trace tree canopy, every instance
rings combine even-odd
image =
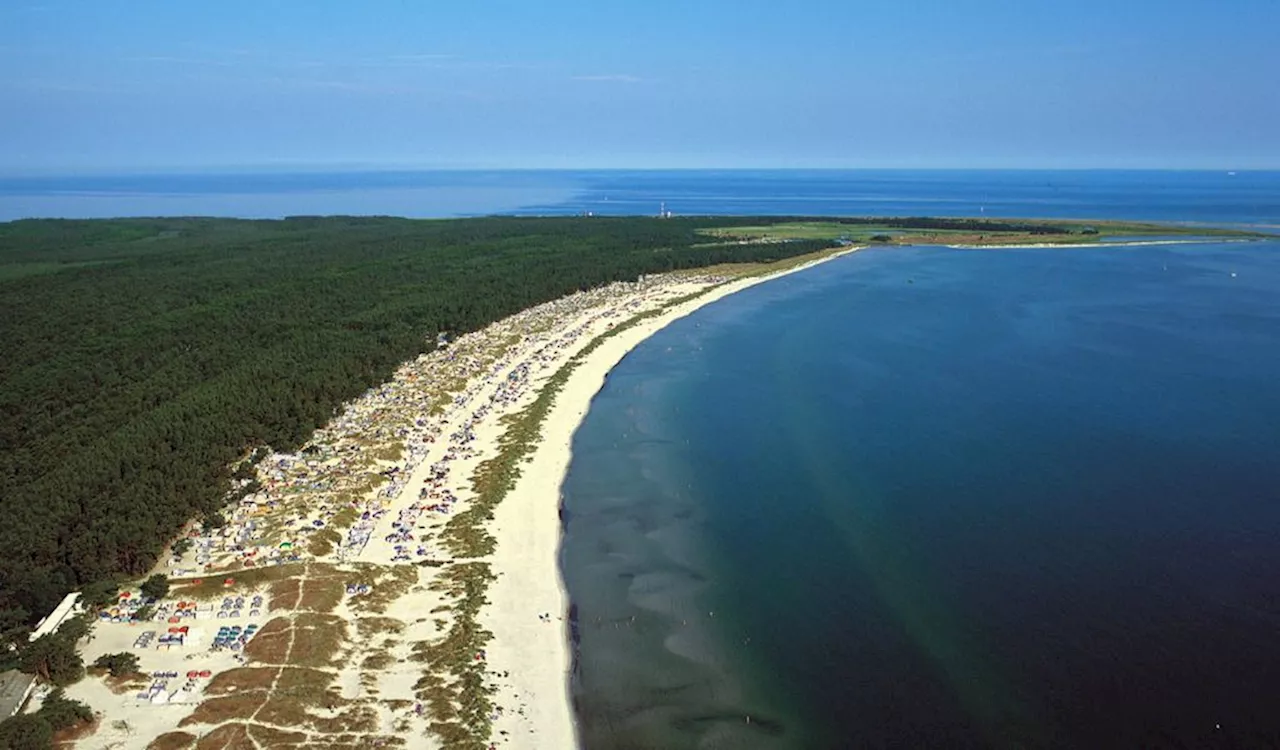
[[[141,585],[140,590],[144,597],[158,600],[164,598],[169,592],[169,586],[168,577],[163,574],[154,574],[148,578]]]
[[[434,347],[439,333],[462,334],[539,303],[573,292],[645,274],[730,262],[773,260],[816,250],[826,241],[739,244],[710,242],[697,229],[745,224],[746,218],[491,218],[437,221],[386,218],[298,217],[277,221],[207,219],[31,220],[0,224],[0,512],[0,631],[45,615],[68,591],[88,583],[144,573],[191,517],[217,521],[231,481],[228,466],[254,447],[294,450],[345,401],[389,377],[398,364]]]

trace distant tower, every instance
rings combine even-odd
[[[659,218],[666,218],[667,215],[665,207],[665,202],[660,203],[660,209]]]

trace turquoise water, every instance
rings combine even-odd
[[[1066,747],[1259,747],[1280,743],[1277,691],[1280,637],[1280,243],[1065,250],[868,250],[734,295],[672,325],[637,348],[611,375],[577,436],[564,499],[566,527],[561,563],[578,619],[575,697],[587,748]]]

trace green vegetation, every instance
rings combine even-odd
[[[43,719],[56,732],[84,723],[92,722],[94,718],[93,714],[87,705],[81,702],[67,698],[61,688],[53,691],[43,702],[41,708],[36,714],[37,718]]]
[[[8,750],[47,750],[54,746],[55,733],[91,723],[95,718],[91,710],[86,704],[66,697],[60,687],[45,698],[39,711],[33,714],[22,714],[0,721],[0,746]]]
[[[48,722],[36,715],[21,714],[0,722],[0,746],[12,750],[48,750],[52,745],[53,729]]]
[[[0,225],[0,437],[0,620],[6,634],[48,612],[65,592],[88,583],[144,573],[191,517],[217,525],[235,466],[253,449],[297,449],[345,401],[389,377],[398,364],[434,347],[438,333],[460,334],[564,294],[639,275],[737,261],[764,261],[798,255],[830,244],[824,240],[708,246],[700,230],[749,223],[731,219],[495,218],[449,221],[335,217],[260,221],[197,219],[138,219],[99,221],[21,221]]]
[[[113,677],[119,678],[134,674],[139,671],[139,659],[135,654],[124,652],[111,654],[104,654],[94,661],[93,668],[105,670]]]
[[[101,609],[118,602],[119,586],[115,581],[105,580],[92,583],[82,588],[80,603],[88,609]]]
[[[21,647],[18,653],[18,668],[25,673],[32,674],[51,684],[61,687],[78,682],[85,674],[84,664],[77,650],[76,643],[88,632],[88,621],[81,617],[68,620],[55,632],[43,635]]]
[[[1041,243],[1095,243],[1108,239],[1140,236],[1229,237],[1259,237],[1256,233],[1216,228],[1109,221],[1093,222],[914,217],[900,218],[853,217],[820,220],[778,219],[766,224],[722,227],[703,231],[705,235],[721,241],[739,241],[840,240],[856,244],[875,243],[919,244],[933,242],[945,242],[999,245],[1030,242]]]
[[[162,599],[168,594],[170,586],[167,575],[162,574],[154,574],[144,581],[140,587],[140,591],[144,597],[157,600]]]
[[[12,642],[72,588],[144,573],[188,520],[200,517],[209,529],[225,523],[220,511],[230,496],[232,478],[251,479],[245,456],[262,457],[266,448],[294,450],[345,401],[389,377],[396,365],[436,346],[438,334],[462,334],[533,305],[585,288],[651,273],[730,263],[759,263],[798,256],[840,242],[861,242],[880,234],[897,243],[938,238],[1010,241],[1032,236],[1080,241],[1129,233],[1214,234],[1213,230],[1158,226],[951,219],[515,218],[421,221],[389,218],[303,217],[277,221],[196,219],[44,220],[0,225],[0,495],[0,638]]]

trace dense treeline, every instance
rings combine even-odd
[[[388,377],[397,364],[433,347],[437,331],[468,332],[530,306],[578,290],[643,274],[734,261],[760,261],[810,252],[827,242],[709,246],[698,228],[749,223],[747,219],[515,218],[421,221],[387,218],[298,218],[276,221],[141,219],[98,221],[23,221],[0,225],[0,513],[0,632],[46,614],[66,592],[86,583],[148,570],[166,540],[189,518],[216,511],[228,487],[227,466],[252,445],[294,449],[344,401]]]

